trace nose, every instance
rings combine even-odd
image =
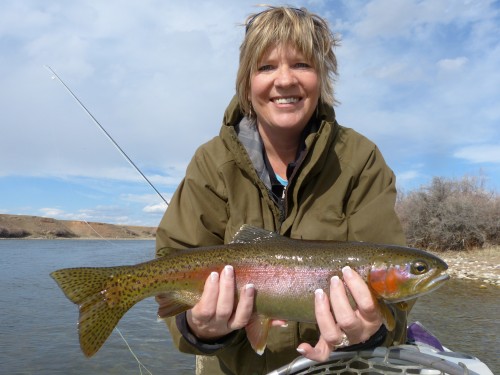
[[[297,83],[297,81],[293,71],[290,67],[286,66],[281,66],[277,71],[277,75],[275,81],[275,85],[278,87],[287,87],[292,86]]]

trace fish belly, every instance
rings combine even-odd
[[[338,272],[318,268],[290,267],[261,267],[255,268],[235,267],[235,274],[239,290],[246,284],[254,284],[256,292],[255,303],[255,309],[257,313],[271,318],[277,319],[306,322],[315,322],[314,305],[315,290],[320,288],[328,292],[330,278]]]

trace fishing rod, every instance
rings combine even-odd
[[[166,204],[168,207],[168,202],[163,196],[145,175],[130,158],[125,152],[112,137],[105,129],[80,100],[64,82],[55,72],[50,66],[46,65],[44,66],[52,75],[52,79],[57,79],[69,93],[77,102],[80,106],[90,117],[93,121],[112,143],[115,147],[121,154],[135,169],[142,177],[154,190],[157,194]]]
[[[130,158],[125,152],[105,129],[80,100],[64,82],[55,72],[50,66],[46,65],[44,66],[52,75],[52,79],[57,79],[69,93],[77,102],[84,111],[90,116],[93,121],[112,143],[115,147],[121,154],[135,169],[143,178],[154,190],[158,195],[166,204],[168,207],[168,202],[151,182],[145,175]],[[142,369],[143,367],[148,374],[152,375],[148,368],[142,363],[133,351],[129,344],[119,329],[116,326],[115,329],[125,343],[128,349],[134,358],[137,362],[139,366],[140,373],[142,374]],[[87,221],[84,222],[99,236],[104,239]]]

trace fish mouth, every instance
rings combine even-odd
[[[435,291],[443,285],[451,278],[447,273],[443,273],[438,276],[434,278],[432,278],[426,283],[427,280],[421,280],[413,286],[416,290],[422,284],[420,292],[414,294],[410,297],[404,297],[387,300],[387,302],[391,303],[395,303],[412,300]]]
[[[433,290],[441,286],[447,281],[451,278],[450,277],[447,273],[443,273],[437,277],[433,279],[427,284],[426,288],[429,290]]]

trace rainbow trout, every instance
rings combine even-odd
[[[134,304],[148,297],[163,294],[161,310],[163,318],[181,313],[189,309],[199,301],[206,280],[211,272],[220,272],[225,265],[233,265],[238,293],[245,284],[253,283],[257,292],[255,299],[255,313],[252,325],[246,328],[248,338],[256,352],[262,353],[265,349],[270,319],[304,322],[315,322],[314,307],[314,291],[320,287],[328,293],[331,276],[342,276],[341,268],[348,265],[360,274],[378,300],[393,303],[409,300],[434,290],[443,284],[449,277],[445,272],[447,265],[440,258],[421,250],[398,246],[351,242],[293,240],[262,229],[244,225],[230,244],[175,251],[170,255],[135,265],[97,268],[71,268],[54,271],[51,275],[69,299],[80,307],[78,326],[81,349],[88,358],[99,350],[121,318]]]

